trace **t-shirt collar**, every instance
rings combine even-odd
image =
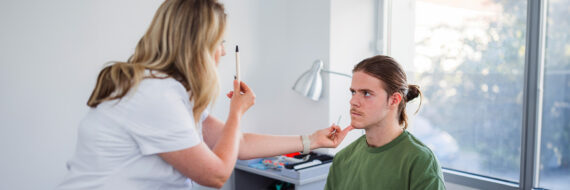
[[[385,151],[393,147],[401,142],[406,138],[407,138],[409,134],[408,133],[405,129],[399,136],[387,144],[384,145],[380,147],[369,147],[366,141],[366,137],[364,134],[363,137],[361,138],[361,142],[360,144],[365,147],[366,150],[371,153],[377,153]]]

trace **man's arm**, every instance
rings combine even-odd
[[[241,136],[238,154],[238,159],[249,159],[274,156],[284,154],[302,151],[303,149],[302,141],[300,136],[289,136],[269,135],[265,135],[249,133],[244,133]],[[337,147],[347,134],[352,128],[350,126],[341,131],[339,126],[333,126],[331,127],[319,130],[309,136],[311,143],[310,148],[311,150],[324,147]],[[203,123],[203,133],[206,144],[210,147],[214,147],[220,136],[224,123],[220,120],[212,116],[208,116]],[[329,136],[331,132],[336,129],[338,131],[335,135]]]

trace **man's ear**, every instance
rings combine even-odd
[[[389,103],[390,107],[394,108],[398,108],[399,105],[402,100],[402,94],[397,92],[396,92],[392,94],[389,100]]]

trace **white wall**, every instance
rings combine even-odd
[[[75,146],[76,128],[79,121],[87,110],[86,101],[94,84],[96,75],[105,62],[113,60],[125,60],[132,52],[136,43],[147,27],[160,1],[141,2],[136,0],[114,1],[110,0],[88,1],[61,0],[47,1],[23,1],[11,0],[0,2],[0,65],[0,87],[2,93],[0,100],[0,149],[3,153],[0,157],[0,189],[52,189],[65,173],[65,161],[70,157]]]
[[[364,59],[375,55],[374,43],[376,39],[376,0],[361,0],[357,1],[337,0],[331,1],[331,16],[330,20],[331,24],[330,53],[330,62],[329,69],[333,71],[352,75],[352,70],[355,65]],[[337,122],[339,116],[341,116],[340,126],[344,128],[350,124],[350,102],[351,94],[349,90],[352,79],[337,75],[327,75],[332,85],[328,86],[329,103],[330,107],[329,112],[331,122]],[[351,143],[363,134],[363,130],[352,130],[338,148],[329,151],[331,153],[336,153]]]
[[[327,127],[328,106],[326,101],[314,102],[293,92],[291,88],[297,77],[307,70],[315,59],[328,60],[329,2],[325,0],[313,1],[266,1],[259,0],[255,1],[225,1],[228,10],[230,31],[227,35],[229,55],[222,59],[222,64],[234,65],[234,44],[239,44],[243,80],[250,85],[256,94],[256,105],[245,115],[242,126],[244,131],[258,133],[295,135],[309,133],[319,128]],[[233,67],[228,70],[222,69],[221,73],[222,82],[222,90],[227,93],[231,88],[231,81],[234,73]],[[227,113],[228,102],[225,97],[221,97],[214,106],[212,113],[225,117]]]

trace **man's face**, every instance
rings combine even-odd
[[[388,103],[389,102],[387,93],[384,89],[384,85],[382,81],[362,71],[358,71],[353,73],[352,81],[350,89],[352,93],[352,97],[350,101],[351,107],[350,114],[351,112],[351,124],[354,128],[361,129],[365,129],[372,125],[378,124],[385,119],[391,108]]]

